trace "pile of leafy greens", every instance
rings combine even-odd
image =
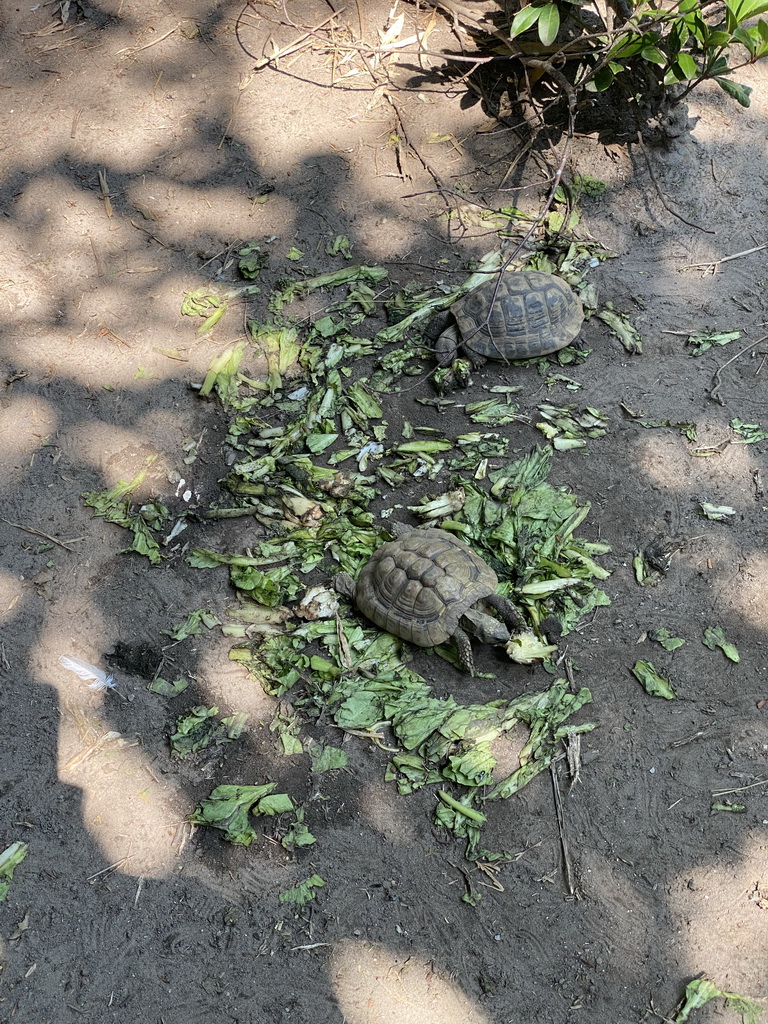
[[[272,324],[250,324],[250,338],[214,359],[199,394],[217,398],[230,415],[227,443],[234,455],[223,481],[222,501],[202,514],[209,520],[247,516],[263,524],[263,535],[242,554],[195,547],[186,554],[189,564],[201,570],[226,565],[240,602],[224,632],[240,639],[230,657],[247,665],[271,696],[290,695],[291,705],[306,716],[371,739],[390,754],[385,776],[403,793],[436,786],[436,822],[467,840],[467,857],[493,856],[478,845],[487,802],[510,796],[549,765],[566,736],[594,727],[567,723],[592,697],[557,677],[541,692],[471,706],[433,695],[427,682],[408,666],[409,653],[397,638],[370,627],[345,604],[340,608],[328,585],[338,569],[355,575],[389,533],[371,507],[377,496],[407,484],[410,490],[440,479],[449,489],[408,507],[422,521],[452,532],[477,550],[499,574],[500,590],[514,602],[527,619],[524,664],[539,659],[555,675],[541,623],[555,620],[564,635],[609,598],[597,584],[610,574],[596,560],[608,547],[576,537],[590,509],[571,493],[547,482],[553,448],[541,447],[510,461],[508,437],[473,430],[457,436],[405,422],[398,437],[391,434],[384,395],[405,372],[418,372],[419,346],[404,332],[453,296],[427,299],[373,339],[355,336],[354,329],[374,309],[374,287],[387,274],[382,268],[346,266],[336,273],[291,283],[271,296]],[[344,285],[345,297],[327,307],[302,337],[281,311],[297,294]],[[238,841],[232,815],[251,839],[247,817],[258,801],[226,793],[220,814],[202,806],[194,820],[224,828],[226,838]],[[123,490],[93,506],[142,538],[142,552],[157,551],[146,543],[147,515],[131,518]],[[318,579],[326,585],[324,609],[300,624],[289,607]],[[498,745],[519,725],[528,729],[512,772],[498,773]],[[195,746],[200,723],[173,736],[177,753]],[[267,379],[249,375],[247,361],[261,354],[267,361]],[[360,375],[363,356],[375,364],[369,377]],[[294,724],[284,752],[296,751]],[[439,654],[455,661],[450,648]],[[409,308],[406,295],[398,315]]]

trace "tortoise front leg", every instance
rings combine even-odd
[[[484,599],[487,604],[496,611],[511,631],[518,630],[525,625],[524,621],[518,610],[509,599],[497,593],[493,593]]]
[[[459,351],[460,341],[457,327],[455,322],[444,329],[438,338],[435,344],[435,356],[440,367],[447,367],[458,355]]]
[[[474,677],[475,675],[475,669],[471,644],[470,635],[458,626],[453,635],[457,650],[459,664],[462,669]]]

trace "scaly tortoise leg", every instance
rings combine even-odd
[[[471,644],[470,635],[458,626],[453,635],[457,650],[459,664],[462,669],[474,677],[475,675],[475,669]]]

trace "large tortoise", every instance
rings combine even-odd
[[[489,277],[487,281],[463,296],[430,325],[427,336],[431,341],[436,337],[435,351],[440,366],[449,365],[462,350],[476,367],[488,359],[500,361],[535,358],[555,352],[569,345],[580,332],[584,317],[582,305],[574,290],[562,279],[551,274],[529,270]]]
[[[469,546],[448,532],[437,528],[416,529],[401,523],[393,523],[388,527],[396,539],[381,545],[361,571],[356,582],[346,573],[339,573],[333,580],[337,591],[352,599],[363,614],[381,628],[419,646],[430,647],[443,643],[452,637],[456,643],[460,665],[474,676],[474,664],[469,632],[488,644],[505,644],[510,638],[509,628],[520,628],[521,619],[513,603],[496,593],[497,575]],[[504,621],[489,613],[494,609]]]

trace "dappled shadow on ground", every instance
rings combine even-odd
[[[174,646],[159,634],[205,604],[220,610],[229,598],[224,574],[190,570],[177,548],[158,570],[119,550],[125,538],[83,509],[79,494],[131,478],[154,458],[140,493],[182,510],[175,473],[182,474],[202,507],[217,494],[223,421],[191,391],[214,356],[243,335],[242,306],[236,302],[207,337],[179,312],[184,293],[214,278],[237,240],[256,239],[271,247],[263,295],[249,303],[249,315],[263,320],[268,288],[292,266],[283,253],[297,245],[313,267],[326,270],[325,244],[338,233],[350,236],[356,261],[384,261],[396,283],[462,272],[463,262],[497,244],[480,230],[448,245],[438,196],[401,197],[435,189],[435,180],[412,155],[400,165],[392,113],[369,89],[349,93],[252,73],[233,37],[233,11],[198,3],[185,12],[192,28],[162,10],[102,4],[69,28],[48,31],[47,8],[9,22],[7,125],[14,131],[2,192],[3,360],[7,382],[0,409],[3,567],[0,577],[5,722],[4,842],[27,838],[31,848],[2,911],[6,1009],[19,1020],[64,1020],[60,1002],[111,1019],[145,1019],[147,1006],[166,1022],[288,1018],[324,1021],[571,1019],[580,1004],[604,1021],[641,1011],[649,994],[665,1009],[699,969],[759,995],[766,953],[755,886],[764,849],[765,796],[751,797],[748,813],[709,816],[709,791],[751,785],[765,759],[764,594],[766,567],[755,513],[761,508],[761,448],[731,445],[719,456],[692,459],[686,441],[673,432],[644,431],[622,413],[621,402],[652,420],[697,421],[701,444],[720,444],[733,417],[760,419],[763,384],[746,358],[733,366],[724,409],[705,399],[713,362],[689,360],[677,330],[755,325],[765,313],[755,254],[716,278],[675,273],[678,267],[749,247],[737,217],[765,216],[759,200],[749,203],[735,155],[705,134],[727,110],[705,93],[697,142],[681,148],[680,162],[656,163],[656,176],[719,233],[713,239],[676,222],[655,202],[654,190],[633,188],[627,158],[581,146],[578,164],[610,184],[604,203],[587,208],[587,225],[623,255],[600,272],[603,296],[632,309],[647,343],[644,357],[630,357],[593,322],[584,332],[595,353],[578,371],[580,403],[610,410],[613,430],[586,457],[562,456],[552,475],[594,505],[590,522],[614,546],[613,607],[566,642],[594,695],[598,729],[565,815],[581,901],[563,899],[558,833],[544,779],[494,811],[488,845],[527,851],[476,909],[464,904],[456,845],[430,830],[431,795],[400,799],[381,782],[384,754],[351,740],[352,772],[313,780],[304,757],[280,757],[266,727],[274,706],[209,634]],[[305,804],[318,845],[291,858],[268,840],[238,851],[185,825],[189,811],[215,784],[270,780]],[[432,92],[430,105],[410,96],[408,130],[441,179],[495,206],[506,137],[474,134],[478,120]],[[199,702],[248,713],[248,736],[228,757],[187,765],[170,761],[166,737],[179,713]],[[682,699],[676,706],[651,702],[627,674],[643,634],[662,625],[690,639],[685,655],[651,654],[676,680]],[[662,531],[688,539],[658,588],[636,589],[628,565],[635,550]],[[119,643],[120,692],[92,693],[57,666],[62,652],[102,665]],[[328,883],[311,913],[295,916],[277,905],[277,893],[315,872]],[[476,377],[477,391],[500,380],[524,384],[529,411],[546,395],[533,368],[489,367]],[[188,528],[209,547],[244,549],[256,527],[238,522]],[[740,647],[743,663],[731,667],[697,644],[702,627],[716,619]],[[146,692],[147,677],[161,667],[193,677],[193,687],[176,705]],[[700,500],[737,506],[741,527],[699,520]],[[401,397],[392,415],[439,427],[447,421]],[[722,178],[705,172],[728,153],[736,194],[723,203]],[[751,112],[746,149],[767,129],[763,113]],[[424,656],[418,661],[450,688],[462,684]],[[183,465],[184,443],[201,438],[197,463]],[[521,426],[514,446],[531,447],[537,432]],[[541,685],[520,669],[513,687]],[[429,142],[430,132],[448,133],[455,143]],[[27,911],[29,928],[10,938]]]

